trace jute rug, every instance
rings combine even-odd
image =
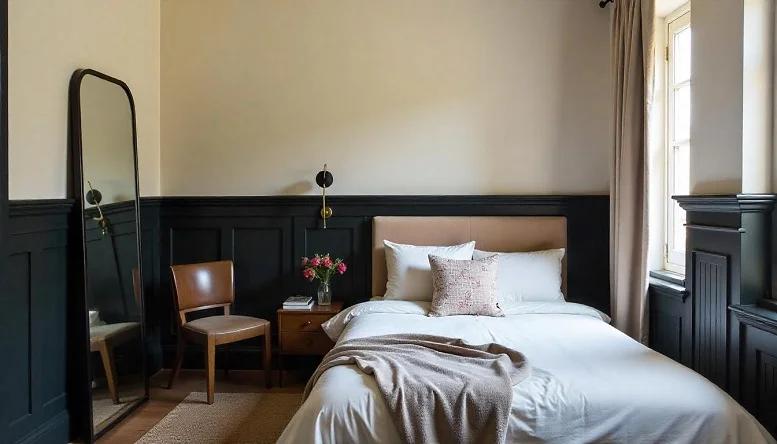
[[[156,444],[160,443],[189,444],[228,444],[275,443],[301,404],[302,393],[215,393],[215,402],[211,405],[206,404],[206,394],[202,392],[192,392],[178,405],[140,439],[135,444]]]

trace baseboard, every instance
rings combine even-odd
[[[63,411],[47,421],[24,437],[17,441],[17,444],[35,444],[64,443],[69,442],[69,415],[67,411]]]

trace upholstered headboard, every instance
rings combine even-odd
[[[475,240],[477,249],[487,251],[511,252],[532,251],[567,247],[567,223],[565,217],[553,216],[544,217],[524,216],[420,217],[395,217],[375,216],[373,220],[372,279],[372,295],[385,295],[387,278],[384,240],[406,244],[439,246],[460,244]],[[566,256],[564,257],[562,273],[562,290],[566,295]]]

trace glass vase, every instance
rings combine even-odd
[[[322,306],[326,306],[331,305],[332,297],[329,282],[323,282],[322,280],[319,284],[317,292],[317,299],[318,305]]]

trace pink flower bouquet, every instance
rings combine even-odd
[[[341,275],[346,272],[347,267],[343,260],[339,258],[332,259],[329,254],[322,255],[318,254],[311,258],[303,257],[301,264],[303,267],[303,275],[308,281],[318,280],[322,283],[328,284],[332,276],[336,273]]]

